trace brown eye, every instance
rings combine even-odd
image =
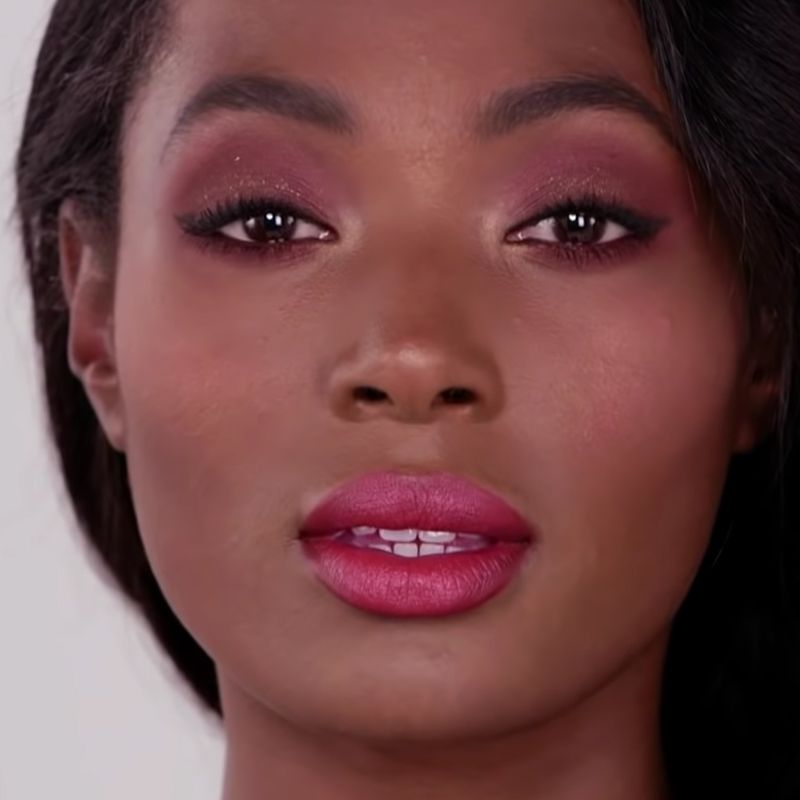
[[[275,207],[267,210],[263,213],[238,220],[220,229],[219,233],[228,238],[246,242],[264,244],[294,242],[306,239],[315,239],[322,240],[330,238],[331,232],[322,226],[294,214],[290,211]]]
[[[590,212],[575,211],[548,217],[523,227],[510,235],[510,242],[535,242],[579,246],[605,244],[624,238],[632,233],[629,229],[602,216]]]
[[[561,216],[552,218],[552,224],[555,236],[559,242],[570,244],[595,244],[601,240],[608,224],[606,220],[589,214],[579,212],[566,214]]]
[[[297,227],[297,218],[285,211],[270,211],[262,215],[245,220],[242,227],[249,238],[258,242],[282,241],[291,238]]]

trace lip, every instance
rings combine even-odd
[[[341,600],[364,611],[395,617],[441,616],[472,610],[501,592],[513,580],[536,537],[535,529],[518,511],[494,493],[466,479],[447,473],[425,475],[385,472],[368,474],[333,489],[319,502],[299,527],[302,548],[320,582]],[[336,533],[359,525],[395,530],[414,529],[478,534],[493,540],[486,548],[465,552],[408,557],[355,545],[333,538]]]
[[[394,530],[408,529],[437,530],[477,534],[504,541],[531,541],[534,537],[534,529],[519,512],[496,494],[464,478],[450,473],[414,474],[395,472],[377,472],[362,476],[337,487],[327,494],[307,516],[300,526],[300,537],[323,536],[357,526],[370,526]]]

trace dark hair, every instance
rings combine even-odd
[[[800,32],[797,3],[786,0],[632,0],[649,43],[658,77],[671,105],[685,159],[710,198],[713,211],[734,246],[747,293],[751,336],[765,335],[765,311],[771,308],[777,372],[783,382],[774,427],[751,453],[733,456],[707,554],[673,625],[664,678],[662,713],[663,744],[669,778],[676,798],[757,797],[761,800],[800,798],[800,590],[800,554],[795,534],[800,498],[793,491],[799,464],[796,452],[799,368],[795,345],[800,253]],[[59,282],[57,224],[60,204],[74,196],[89,216],[104,225],[113,244],[116,234],[122,135],[127,106],[162,51],[170,20],[166,0],[57,0],[40,51],[16,166],[19,220],[35,310],[35,329],[42,356],[49,414],[66,484],[83,531],[111,577],[144,615],[161,644],[206,707],[222,715],[214,662],[179,622],[162,593],[147,560],[135,518],[124,457],[108,444],[80,383],[69,370],[66,353],[68,312]]]

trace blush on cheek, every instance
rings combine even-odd
[[[580,358],[562,360],[556,389],[552,401],[561,413],[549,424],[538,428],[536,464],[541,502],[553,515],[544,526],[553,534],[547,545],[563,584],[571,585],[593,615],[614,617],[646,614],[647,606],[666,616],[681,602],[707,545],[726,471],[737,374],[736,334],[724,314],[715,317],[653,311],[620,313],[592,334],[572,343]]]
[[[738,362],[735,332],[722,317],[714,324],[712,315],[705,321],[662,312],[619,321],[584,339],[580,358],[573,359],[559,382],[559,404],[563,410],[559,429],[564,437],[562,447],[570,441],[577,455],[605,463],[605,468],[613,468],[612,461],[623,465],[652,456],[668,473],[676,464],[705,450],[715,452],[723,451],[733,423]]]
[[[128,458],[131,488],[142,537],[151,564],[167,599],[196,638],[209,647],[209,634],[228,629],[237,612],[236,599],[252,576],[254,560],[249,554],[260,530],[253,523],[253,502],[263,501],[264,491],[272,484],[267,470],[260,470],[257,457],[260,450],[252,435],[252,415],[241,387],[232,384],[196,350],[175,345],[160,352],[158,360],[149,361],[139,352],[129,352],[124,379],[128,381],[125,397],[130,444]],[[220,593],[230,596],[221,603]]]
[[[121,363],[124,397],[132,458],[160,475],[164,485],[182,486],[187,496],[195,492],[198,500],[224,490],[227,482],[235,482],[237,470],[242,469],[244,452],[237,459],[235,449],[247,440],[248,404],[253,401],[247,387],[235,381],[236,367],[223,371],[217,361],[194,346],[177,344],[159,348],[157,357],[147,356],[138,348],[127,351],[127,360]]]

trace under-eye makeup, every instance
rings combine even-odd
[[[237,195],[229,199],[220,201],[196,214],[183,214],[176,217],[179,226],[202,250],[223,255],[254,257],[265,260],[286,260],[308,255],[314,247],[338,241],[338,236],[331,226],[317,218],[316,213],[306,209],[296,200],[276,194],[272,196],[255,196]]]
[[[567,195],[564,199],[549,203],[512,229],[506,236],[505,242],[526,249],[529,254],[537,259],[564,261],[579,266],[618,260],[641,251],[668,224],[668,220],[639,212],[612,196],[607,199],[591,190],[577,195]]]
[[[654,238],[668,221],[640,213],[614,199],[607,200],[593,192],[550,203],[508,232],[503,244],[526,249],[532,257],[580,266],[610,261],[634,254]],[[337,242],[339,237],[336,231],[295,199],[276,194],[272,197],[237,195],[194,214],[183,214],[175,217],[182,231],[203,250],[221,255],[252,257],[263,260],[285,261],[307,256],[317,247]]]

